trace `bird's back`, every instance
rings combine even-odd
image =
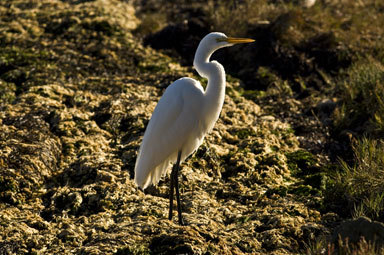
[[[166,171],[170,164],[176,161],[178,151],[182,149],[182,154],[181,159],[182,161],[194,151],[201,143],[204,134],[203,134],[199,116],[202,111],[204,93],[200,83],[190,78],[183,78],[176,81],[169,86],[159,101],[154,111],[146,129],[136,162],[135,169],[135,181],[138,186],[145,189],[151,184],[157,184],[160,178]]]

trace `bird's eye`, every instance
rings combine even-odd
[[[227,38],[223,37],[224,38],[218,38],[215,40],[219,43],[220,42],[227,42]]]

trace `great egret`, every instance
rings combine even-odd
[[[211,55],[218,49],[236,44],[253,42],[253,39],[243,38],[232,38],[218,32],[212,32],[205,36],[201,41],[197,49],[194,60],[194,67],[200,75],[208,79],[208,84],[205,91],[199,82],[188,77],[180,78],[168,86],[158,103],[147,126],[135,165],[135,183],[144,190],[151,184],[156,185],[161,177],[166,171],[170,163],[175,163],[170,176],[170,191],[169,220],[172,218],[174,188],[176,192],[179,225],[183,225],[178,180],[179,165],[200,146],[206,134],[211,131],[220,114],[223,105],[225,94],[225,72],[223,66],[216,61],[210,61]]]
[[[308,8],[312,7],[315,3],[317,1],[315,0],[304,0],[302,3],[303,7]]]

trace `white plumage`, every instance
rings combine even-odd
[[[181,152],[180,162],[182,162],[200,146],[204,137],[213,127],[219,116],[224,101],[225,93],[225,75],[224,68],[217,62],[208,60],[215,50],[238,43],[252,42],[254,40],[239,38],[230,38],[222,33],[210,33],[201,41],[196,52],[194,62],[194,66],[201,76],[208,78],[208,84],[205,91],[199,82],[190,78],[181,78],[171,84],[165,91],[158,103],[147,126],[135,165],[135,181],[138,186],[144,189],[152,184],[156,185],[171,163],[175,163],[180,150]]]
[[[160,178],[166,171],[170,164],[176,162],[177,154],[180,149],[183,149],[181,157],[181,162],[197,149],[202,142],[204,137],[206,124],[200,120],[201,113],[204,100],[204,92],[200,83],[190,78],[181,78],[170,85],[158,103],[153,113],[145,133],[136,163],[135,172],[135,181],[138,186],[144,189],[151,184],[157,184]],[[194,98],[193,102],[187,98]]]

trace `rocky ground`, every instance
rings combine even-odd
[[[187,226],[179,226],[176,221],[168,221],[168,191],[169,177],[165,175],[159,185],[142,192],[133,183],[133,170],[137,153],[145,127],[157,102],[167,85],[179,77],[188,76],[202,80],[186,62],[181,65],[177,56],[172,57],[143,44],[141,20],[134,11],[144,7],[118,0],[90,1],[31,0],[13,0],[0,2],[0,108],[0,254],[264,254],[288,254],[303,253],[318,238],[331,235],[341,219],[335,212],[323,210],[321,195],[324,190],[322,171],[329,162],[330,149],[326,146],[331,140],[323,123],[312,115],[302,113],[307,104],[293,97],[278,102],[273,95],[254,101],[254,95],[244,91],[244,82],[228,75],[227,93],[222,113],[212,133],[208,135],[200,149],[183,164],[180,176],[183,208]],[[244,70],[240,77],[251,77],[253,70]],[[323,102],[319,107],[333,107],[332,100]],[[251,50],[249,45],[241,49],[246,52]],[[219,57],[230,53],[224,50]],[[151,44],[148,36],[144,44]],[[312,128],[319,132],[307,132]]]

